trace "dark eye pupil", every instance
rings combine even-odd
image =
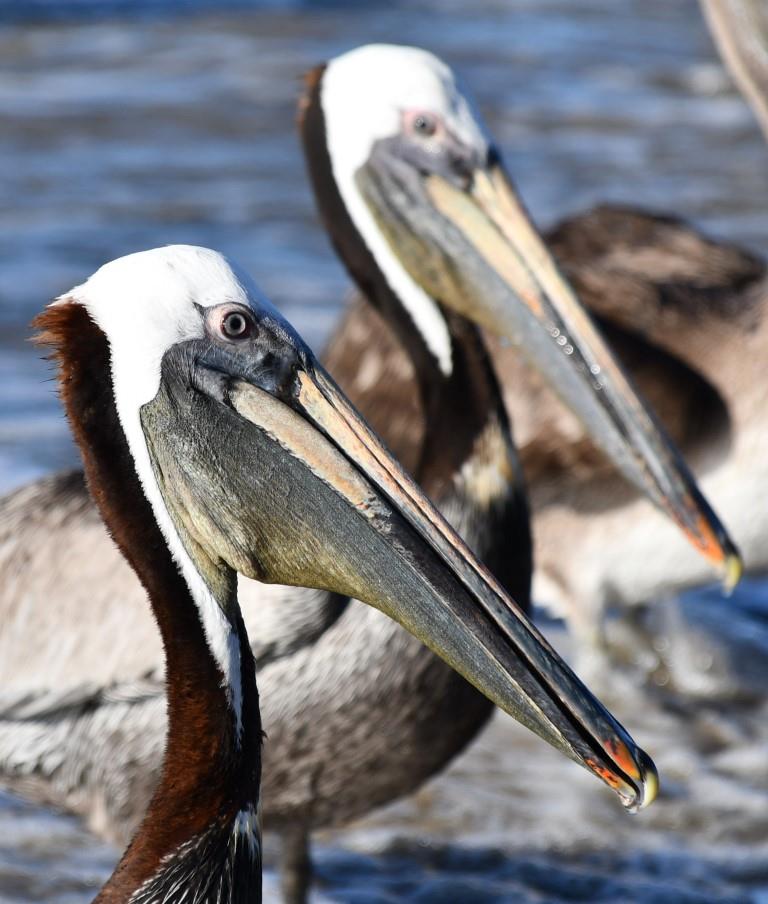
[[[225,333],[231,337],[237,337],[242,335],[246,332],[247,328],[246,318],[241,313],[230,313],[225,317],[223,325]]]
[[[435,130],[435,125],[433,120],[429,117],[425,115],[419,115],[415,120],[415,129],[422,134],[427,135],[432,135]]]

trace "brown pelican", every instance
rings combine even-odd
[[[752,503],[768,479],[768,430],[763,419],[765,382],[762,364],[768,344],[768,272],[764,259],[731,244],[712,240],[678,218],[627,207],[602,206],[559,224],[546,235],[548,244],[580,298],[591,311],[630,374],[699,475],[704,489],[734,533],[748,570],[754,574],[768,571],[768,523],[761,508]],[[583,637],[592,638],[600,629],[600,615],[608,604],[635,605],[710,581],[710,571],[650,505],[613,474],[585,430],[543,386],[532,370],[522,368],[515,350],[486,335],[514,426],[533,516],[536,563],[533,597],[567,618]],[[724,59],[768,136],[768,11],[758,0],[701,0]],[[424,430],[423,411],[412,387],[417,379],[391,328],[359,299],[348,310],[329,347],[325,364],[337,374],[344,361],[359,358],[375,334],[379,369],[387,376],[390,400],[411,399],[407,420],[412,444],[417,448]],[[380,425],[372,387],[351,380],[343,385],[375,426]]]
[[[251,902],[261,900],[260,783],[261,727],[255,665],[237,599],[237,572],[260,581],[308,585],[361,599],[400,622],[503,708],[612,787],[629,808],[651,802],[658,786],[653,764],[560,659],[369,430],[289,324],[259,294],[250,280],[214,251],[174,245],[117,259],[53,304],[37,320],[42,342],[54,349],[63,404],[81,452],[91,493],[114,540],[146,588],[165,651],[169,725],[161,778],[139,829],[97,902]]]
[[[491,141],[446,66],[421,50],[377,46],[342,56],[311,78],[303,107],[302,135],[319,206],[334,244],[353,275],[400,336],[415,367],[418,381],[393,395],[394,375],[378,368],[377,338],[368,333],[345,359],[331,351],[338,374],[356,393],[367,386],[366,406],[389,443],[413,468],[421,484],[507,588],[525,605],[529,595],[528,517],[500,394],[477,331],[466,316],[509,337],[547,373],[622,470],[669,513],[695,543],[719,563],[735,561],[732,546],[671,448],[634,395],[545,250],[512,190]],[[149,796],[161,757],[164,715],[157,643],[137,586],[110,547],[75,475],[18,492],[6,505],[7,548],[17,564],[6,568],[13,594],[4,619],[5,741],[0,738],[0,763],[16,785],[87,814],[92,826],[113,835],[132,829]],[[343,822],[414,788],[445,765],[476,734],[492,712],[488,703],[398,627],[345,597],[280,591],[271,610],[265,606],[263,588],[242,588],[241,598],[260,597],[244,613],[254,620],[254,646],[265,696],[264,719],[271,741],[264,772],[264,803],[270,825],[290,836],[296,899],[300,898],[307,864],[306,837],[310,828]],[[56,537],[54,550],[38,568],[28,564],[40,532]],[[412,404],[422,398],[426,430],[413,441]],[[120,624],[108,658],[100,654],[104,625]],[[35,622],[37,669],[23,640]],[[51,614],[49,595],[36,581],[52,580],[59,603]],[[369,732],[367,714],[375,705],[381,732]],[[50,678],[46,688],[33,683],[43,664]]]
[[[753,504],[768,479],[768,431],[763,417],[765,378],[762,365],[768,346],[768,276],[765,260],[729,244],[714,242],[677,218],[623,208],[600,208],[561,224],[550,236],[551,245],[586,303],[618,346],[619,353],[647,396],[655,402],[663,420],[701,476],[703,486],[735,533],[747,569],[754,574],[768,571],[768,523],[762,506]],[[591,455],[589,439],[577,431],[562,448],[562,459],[531,480],[531,496],[537,515],[537,597],[587,626],[594,626],[607,603],[640,603],[708,582],[708,574],[646,504],[606,475]],[[702,8],[719,52],[768,139],[768,6],[761,0],[701,0]],[[539,457],[543,447],[552,448],[552,434],[545,437],[540,424],[563,415],[552,410],[522,443],[524,463]],[[516,403],[527,394],[508,392],[516,364],[503,349],[495,349],[494,360],[508,389],[504,396],[514,416],[521,414]],[[601,485],[604,509],[596,513],[587,498],[594,483]],[[612,528],[618,524],[630,525],[619,546],[612,541]],[[578,479],[572,479],[574,458],[583,460]],[[599,549],[599,564],[592,556]],[[587,562],[587,569],[572,569]]]

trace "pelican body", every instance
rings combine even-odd
[[[167,741],[159,781],[140,826],[115,871],[96,899],[101,904],[198,901],[220,904],[261,901],[260,779],[262,734],[255,665],[237,598],[237,572],[259,581],[300,584],[365,600],[402,624],[503,707],[614,788],[628,807],[643,806],[655,795],[656,777],[651,761],[564,664],[358,416],[289,324],[264,300],[250,280],[219,255],[206,249],[176,246],[119,258],[54,303],[37,320],[41,341],[53,349],[64,407],[82,455],[90,491],[118,547],[145,586],[164,648],[168,710]]]
[[[341,56],[309,77],[301,113],[301,133],[318,207],[335,248],[376,312],[358,330],[353,313],[331,345],[326,359],[446,517],[524,609],[529,601],[532,563],[528,512],[521,471],[499,388],[479,326],[513,342],[524,373],[535,367],[555,386],[610,459],[711,563],[733,570],[736,550],[676,451],[656,425],[543,245],[503,170],[498,152],[448,67],[416,48],[372,46]],[[95,829],[120,838],[133,828],[150,793],[161,758],[164,718],[159,647],[136,584],[107,543],[76,474],[22,490],[6,502],[6,520],[19,528],[6,548],[16,562],[38,531],[56,536],[58,549],[88,548],[87,563],[74,554],[16,576],[3,641],[7,648],[6,745],[0,740],[0,763],[17,788],[84,812]],[[308,867],[306,834],[315,827],[340,824],[413,789],[445,766],[478,732],[492,712],[490,703],[401,627],[356,602],[354,596],[296,590],[271,592],[241,581],[241,596],[264,695],[263,722],[272,744],[265,750],[263,803],[268,823],[288,838],[288,899],[303,900]],[[29,682],[31,663],[22,639],[37,618],[46,623],[36,646],[51,678],[48,688]],[[34,581],[52,578],[62,598],[53,627]],[[128,619],[108,658],[99,656],[100,627]],[[372,733],[366,718],[375,707],[380,731]]]

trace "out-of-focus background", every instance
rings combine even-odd
[[[103,262],[132,251],[177,241],[212,246],[239,260],[316,348],[322,345],[341,309],[349,283],[316,220],[294,128],[295,104],[303,71],[355,45],[377,41],[421,44],[445,58],[469,85],[537,222],[542,226],[601,201],[624,202],[679,214],[714,234],[765,254],[768,249],[768,152],[752,116],[732,87],[716,55],[695,0],[416,0],[220,2],[201,0],[0,0],[0,491],[77,461],[44,364],[27,342],[29,320],[49,299],[84,279]],[[717,902],[768,903],[768,711],[759,676],[768,677],[768,588],[752,581],[727,603],[707,589],[661,611],[702,613],[704,632],[680,651],[714,688],[708,703],[665,694],[663,687],[640,690],[629,675],[617,676],[614,709],[656,761],[666,781],[664,798],[649,811],[631,819],[590,777],[501,717],[451,770],[410,800],[391,806],[348,830],[320,835],[318,900],[346,901]],[[0,901],[87,902],[110,870],[117,852],[92,840],[74,821],[0,794]],[[736,648],[718,648],[718,623],[735,611],[744,627]]]

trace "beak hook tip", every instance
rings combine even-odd
[[[722,582],[723,594],[730,597],[743,576],[744,568],[743,560],[737,550],[733,548],[726,556],[723,563]]]
[[[660,788],[659,774],[653,761],[643,750],[638,749],[636,755],[641,778],[639,783],[640,797],[634,806],[629,811],[635,813],[648,807],[658,796]]]

